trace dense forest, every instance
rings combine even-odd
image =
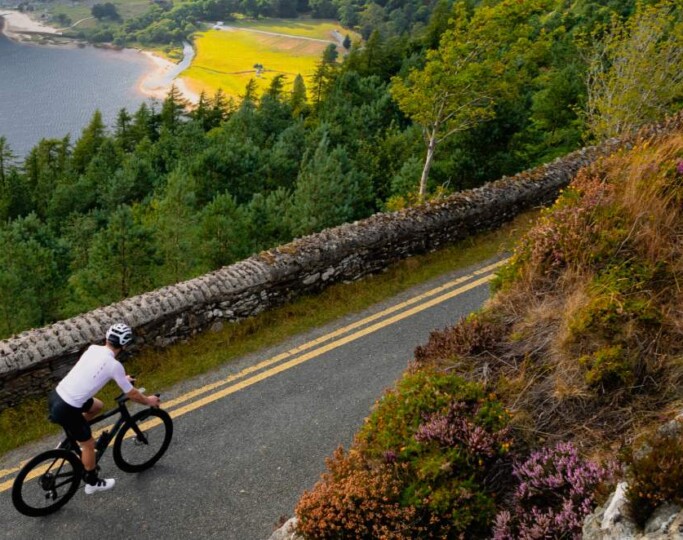
[[[367,40],[353,45],[342,59],[329,49],[320,60],[315,76],[306,82],[299,76],[291,87],[279,76],[261,96],[251,82],[238,102],[219,94],[202,97],[198,105],[190,108],[174,89],[163,102],[148,102],[135,111],[121,110],[114,126],[105,126],[98,112],[78,138],[43,139],[20,161],[0,136],[0,337],[67,317],[160,286],[193,277],[297,237],[383,210],[395,210],[543,163],[593,140],[617,135],[683,105],[681,7],[671,0],[637,7],[632,0],[607,2],[546,0],[437,3],[324,1],[296,7],[339,17],[342,22],[359,27]],[[216,17],[236,9],[251,14],[279,14],[271,4],[229,4],[207,1],[153,7],[149,15],[160,24],[184,10],[202,9],[191,17]],[[639,91],[643,85],[657,89],[645,96]],[[148,32],[158,23],[141,24]]]

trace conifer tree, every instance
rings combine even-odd
[[[297,118],[305,113],[307,101],[306,88],[303,77],[298,73],[293,82],[293,87],[290,98],[290,106],[292,110],[292,115]]]
[[[202,209],[199,219],[199,228],[198,237],[199,255],[206,270],[211,271],[248,256],[249,252],[249,237],[246,232],[246,223],[244,214],[232,196],[228,193],[218,194],[208,205]]]
[[[367,178],[355,169],[344,148],[339,146],[330,151],[328,134],[324,133],[315,151],[304,158],[304,163],[299,173],[289,215],[290,226],[293,234],[299,236],[311,233],[365,216],[368,212],[371,199],[371,192]]]
[[[89,124],[83,131],[80,137],[74,146],[72,157],[72,168],[76,174],[80,174],[86,171],[88,165],[95,155],[106,136],[106,128],[103,121],[101,112],[96,110]]]
[[[184,167],[180,166],[170,173],[162,197],[154,206],[153,218],[155,225],[155,235],[159,251],[163,261],[161,270],[163,283],[174,283],[190,277],[196,263],[194,254],[197,216],[195,209],[195,189],[192,177]]]
[[[111,215],[107,227],[96,234],[88,251],[88,264],[73,274],[69,280],[78,305],[85,310],[117,301],[153,288],[152,271],[156,263],[156,252],[151,229],[145,226],[141,220],[139,207],[133,208],[123,204]]]

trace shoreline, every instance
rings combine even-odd
[[[139,92],[151,98],[164,100],[173,84],[184,99],[193,105],[198,103],[199,99],[199,95],[189,89],[183,78],[178,76],[172,78],[170,81],[166,80],[172,71],[177,68],[182,61],[177,64],[149,50],[135,49],[139,54],[141,54],[148,58],[150,64],[154,66],[153,70],[142,76],[137,86]]]
[[[0,32],[10,40],[23,43],[30,42],[30,36],[33,34],[38,34],[56,36],[62,36],[61,29],[58,29],[33,19],[26,13],[15,10],[4,8],[0,10]]]
[[[78,46],[80,42],[62,36],[61,29],[55,28],[33,19],[27,14],[16,10],[0,9],[0,33],[12,41],[19,43],[43,46]],[[131,53],[142,54],[147,57],[150,69],[147,73],[143,74],[136,85],[136,90],[142,95],[148,98],[163,100],[167,95],[173,83],[183,98],[193,105],[199,101],[199,96],[189,89],[185,81],[180,77],[173,77],[169,82],[168,75],[178,65],[156,54],[152,51],[128,48],[123,50]],[[47,44],[36,44],[30,38],[36,35],[48,37],[54,36],[70,42],[55,42]],[[117,52],[121,50],[107,49]]]

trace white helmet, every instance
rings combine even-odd
[[[122,348],[133,341],[133,333],[131,328],[124,323],[118,323],[111,326],[106,333],[106,340],[117,348]]]

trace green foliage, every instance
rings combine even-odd
[[[652,7],[639,2],[634,16],[625,21],[613,20],[609,31],[595,49],[590,67],[588,82],[587,121],[591,136],[597,140],[619,136],[652,121],[659,119],[666,113],[680,109],[683,98],[683,13],[680,2],[673,0],[662,0]]]
[[[49,231],[34,213],[0,227],[0,335],[7,336],[32,326],[46,323],[56,315],[59,290],[55,285],[59,285],[59,259],[55,242]]]
[[[156,247],[152,240],[152,230],[143,224],[140,215],[140,209],[122,205],[112,214],[106,227],[95,234],[87,255],[87,264],[71,275],[70,282],[79,305],[88,309],[118,301],[151,288],[152,278],[150,271],[155,265]]]
[[[292,198],[292,206],[289,215],[292,232],[296,237],[319,231],[335,224],[347,222],[367,215],[371,197],[370,187],[366,177],[355,170],[345,149],[339,146],[330,151],[328,135],[325,133],[315,151],[305,158],[298,176],[296,185]]]
[[[120,16],[115,5],[110,2],[106,2],[103,4],[94,4],[91,10],[93,17],[100,19],[109,19],[116,20],[120,19]]]
[[[40,244],[55,255],[55,268],[39,279],[53,291],[50,308],[33,310],[21,328],[77,313],[144,287],[156,287],[193,276],[309,232],[366,216],[379,209],[396,210],[425,200],[417,187],[425,159],[420,144],[422,127],[415,121],[427,103],[411,85],[411,77],[425,80],[425,95],[474,84],[484,98],[471,106],[488,120],[441,141],[439,153],[433,155],[427,191],[431,200],[519,170],[578,145],[583,125],[576,112],[584,103],[586,66],[575,41],[617,15],[625,19],[635,12],[629,0],[598,4],[587,0],[559,9],[555,2],[471,2],[391,5],[335,0],[333,6],[345,21],[359,26],[368,41],[354,45],[342,62],[330,46],[313,81],[297,77],[290,95],[277,77],[262,96],[251,83],[240,106],[218,93],[212,98],[205,95],[191,112],[175,88],[161,104],[145,103],[135,112],[121,111],[109,133],[97,112],[78,138],[41,140],[20,164],[0,137],[0,220],[13,222],[33,212],[53,240]],[[153,4],[145,14],[117,22],[98,23],[95,31],[129,43],[176,42],[193,33],[196,20],[230,20],[230,13],[247,11],[256,17],[290,9],[308,10],[307,2],[255,2],[224,0]],[[155,230],[140,249],[146,265],[132,278],[119,278],[117,287],[103,278],[111,255],[104,248],[106,234],[124,206],[134,213],[133,229]],[[540,257],[550,278],[562,265],[553,259],[552,238],[545,238],[526,253],[520,253],[511,268],[513,276],[528,257]],[[567,256],[580,252],[607,262],[609,248],[586,249],[581,237],[566,233],[560,251]],[[608,246],[621,242],[627,227],[611,217],[615,231],[588,230],[586,242]],[[416,107],[415,116],[391,98],[390,79],[405,81],[407,99]],[[463,52],[476,55],[461,71],[452,70]],[[634,296],[643,306],[638,321],[647,319],[647,297]],[[437,139],[448,133],[442,125],[435,131]],[[581,349],[578,356],[590,356],[595,350]],[[112,268],[126,267],[120,260]]]
[[[406,115],[422,127],[427,148],[427,154],[419,187],[419,196],[425,196],[427,180],[437,146],[452,135],[470,129],[496,116],[496,102],[514,94],[525,84],[528,76],[522,66],[535,65],[547,44],[539,36],[538,17],[547,4],[545,0],[530,2],[503,2],[493,7],[483,6],[470,17],[464,4],[458,1],[454,6],[452,27],[443,32],[438,50],[427,51],[425,68],[412,70],[406,80],[396,76],[392,81],[392,95]]]

